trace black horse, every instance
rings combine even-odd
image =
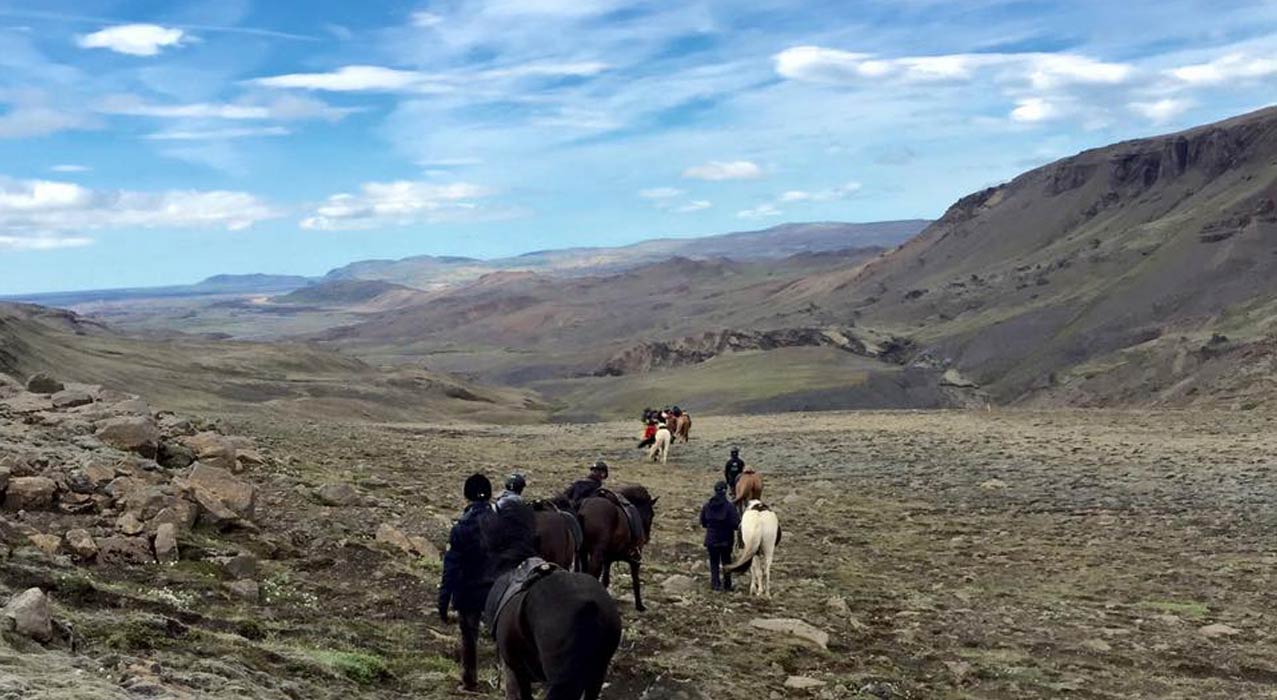
[[[482,532],[484,548],[497,579],[488,603],[489,626],[505,669],[506,697],[512,700],[532,700],[532,683],[546,684],[545,700],[596,700],[599,696],[613,655],[621,642],[622,624],[617,605],[597,579],[586,574],[567,571],[547,563],[531,567],[528,560],[538,556],[535,543],[536,519],[533,509],[525,503],[515,503],[484,521]],[[528,583],[519,582],[526,574]]]

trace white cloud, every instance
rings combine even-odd
[[[737,161],[713,161],[705,164],[687,168],[683,173],[684,178],[718,181],[745,179],[756,179],[762,177],[763,171],[759,166],[752,162],[743,160]]]
[[[84,165],[74,164],[58,164],[50,167],[49,170],[53,172],[64,173],[78,173],[90,171],[90,167]]]
[[[43,180],[24,180],[0,177],[0,235],[12,239],[23,238],[25,243],[9,242],[8,247],[31,246],[48,248],[67,245],[85,231],[119,228],[224,228],[228,230],[246,229],[261,221],[279,217],[283,213],[249,193],[231,191],[172,190],[153,192],[94,190],[72,183]],[[78,235],[67,239],[67,232],[74,232]],[[51,242],[52,237],[63,243]]]
[[[813,191],[790,190],[783,193],[778,197],[778,203],[824,202],[847,198],[862,189],[861,183],[855,182],[848,182],[843,185],[825,190]]]
[[[1238,80],[1253,80],[1277,76],[1277,58],[1254,58],[1241,53],[1232,53],[1209,62],[1183,66],[1169,71],[1170,75],[1189,86],[1214,86]]]
[[[0,250],[26,251],[31,250],[49,250],[82,247],[93,244],[93,239],[80,236],[65,236],[46,234],[42,234],[30,236],[13,236],[0,234]]]
[[[12,107],[6,112],[0,115],[0,139],[18,139],[44,136],[66,130],[95,128],[96,124],[92,117],[76,112],[68,111],[36,103],[23,103]]]
[[[678,197],[683,194],[683,190],[671,187],[658,187],[640,190],[638,196],[644,199],[653,200],[666,200]]]
[[[1131,110],[1157,124],[1167,123],[1192,108],[1195,104],[1191,99],[1165,98],[1149,102],[1132,102],[1128,106]]]
[[[443,23],[444,19],[442,15],[426,11],[418,11],[411,14],[411,22],[413,26],[423,28],[433,28]]]
[[[765,203],[751,209],[742,210],[737,213],[737,218],[751,219],[781,216],[784,213],[771,203]]]
[[[475,157],[451,157],[449,158],[443,158],[419,160],[417,164],[423,168],[442,169],[449,169],[475,166],[483,164],[483,159]]]
[[[266,127],[253,127],[210,129],[167,130],[153,133],[144,137],[149,140],[164,141],[209,141],[256,137],[279,136],[289,135],[291,131],[285,127],[273,126]]]
[[[102,48],[132,56],[155,56],[164,48],[181,46],[184,39],[189,39],[181,29],[168,28],[152,24],[130,24],[110,27],[90,34],[77,37],[77,44],[83,48]]]
[[[1038,90],[1054,89],[1071,85],[1114,85],[1124,83],[1133,77],[1135,69],[1127,64],[1105,62],[1074,54],[1028,53],[984,53],[882,58],[873,54],[851,52],[814,46],[800,46],[787,49],[774,56],[775,69],[780,76],[796,81],[839,85],[870,83],[890,81],[912,83],[967,82],[975,80],[982,71],[994,71],[993,77],[997,82],[1026,84]]]
[[[302,220],[300,224],[303,228],[315,230],[353,230],[392,226],[401,226],[461,219],[471,216],[479,207],[476,201],[492,196],[496,191],[483,186],[462,182],[443,184],[415,181],[396,181],[392,182],[371,182],[363,184],[358,194],[341,193],[330,197],[315,209],[313,215]]]
[[[1063,114],[1063,110],[1056,104],[1044,98],[1036,97],[1017,99],[1017,105],[1010,114],[1010,118],[1014,121],[1024,123],[1037,123],[1060,118]]]
[[[325,119],[331,121],[339,120],[357,110],[351,108],[338,108],[312,98],[292,95],[277,96],[269,101],[257,102],[164,104],[152,104],[132,95],[113,95],[97,103],[96,110],[106,114],[171,119],[275,120]]]
[[[525,63],[476,71],[464,71],[437,73],[397,69],[371,65],[349,65],[330,72],[289,74],[253,79],[251,83],[264,87],[342,92],[395,92],[433,94],[444,94],[462,90],[472,90],[478,82],[516,81],[528,78],[590,77],[608,70],[609,64],[595,61],[559,62],[531,61]]]
[[[712,202],[705,200],[693,200],[672,210],[678,213],[692,213],[708,209],[712,207]]]

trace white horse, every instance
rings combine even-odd
[[[664,465],[667,461],[672,442],[672,433],[666,426],[662,425],[656,432],[653,443],[649,449],[648,456],[648,460],[655,461],[659,459]]]
[[[749,569],[751,574],[750,594],[770,597],[770,572],[776,548],[780,542],[782,534],[778,519],[774,511],[759,500],[750,500],[742,516],[740,528],[744,545],[739,559],[727,568],[734,573]],[[761,561],[755,565],[751,565],[754,559],[761,556]]]

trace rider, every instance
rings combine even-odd
[[[443,572],[439,588],[438,609],[440,619],[447,624],[449,604],[457,611],[461,637],[462,684],[459,690],[469,693],[480,692],[477,677],[477,642],[482,614],[489,591],[493,583],[482,546],[480,529],[483,522],[494,513],[489,502],[493,486],[483,474],[474,474],[465,481],[463,494],[469,503],[451,531],[448,549],[443,559]]]
[[[727,483],[719,480],[714,487],[714,494],[703,506],[700,516],[701,526],[706,529],[705,544],[709,557],[712,590],[732,591],[731,575],[729,571],[722,571],[722,582],[720,586],[720,568],[725,567],[731,563],[734,534],[740,524],[740,515],[727,497]]]
[[[513,502],[523,502],[522,494],[527,484],[525,476],[521,473],[515,472],[510,475],[505,482],[503,491],[499,493],[493,502],[494,509],[499,510],[506,505]]]
[[[608,478],[609,466],[600,458],[590,469],[587,477],[575,482],[566,489],[563,496],[575,510],[581,501],[592,496],[603,486],[603,482]]]
[[[727,462],[724,470],[725,480],[728,486],[734,491],[736,483],[740,476],[745,470],[745,462],[739,458],[739,448],[733,447],[730,451],[730,458]]]
[[[658,429],[657,422],[655,419],[649,419],[644,431],[643,438],[638,445],[638,449],[642,449],[651,446],[655,441],[656,433]]]

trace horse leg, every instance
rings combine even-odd
[[[629,563],[631,572],[633,592],[635,600],[635,610],[643,613],[646,609],[642,602],[641,595],[640,570],[640,562],[636,560],[630,560]]]
[[[612,562],[605,559],[600,554],[600,558],[603,562],[603,566],[601,574],[601,582],[604,589],[609,589],[610,585],[610,571],[612,567]]]
[[[532,688],[530,679],[522,676],[508,664],[503,664],[505,673],[505,692],[506,700],[533,700]]]

